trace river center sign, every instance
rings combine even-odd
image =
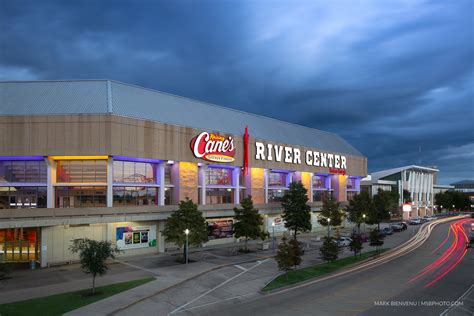
[[[261,142],[255,142],[255,159],[288,163],[289,164],[302,164],[302,160],[307,166],[325,167],[329,168],[331,173],[345,174],[347,169],[347,156],[330,153],[307,150],[302,154],[300,149],[298,148],[287,146],[283,146],[269,143],[265,144]]]

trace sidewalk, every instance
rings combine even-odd
[[[157,280],[115,296],[117,298],[115,307],[124,306],[141,298],[152,295],[213,270],[246,262],[254,262],[274,255],[271,242],[269,250],[257,250],[259,241],[252,241],[248,244],[255,252],[244,254],[237,251],[243,243],[230,244],[190,249],[190,259],[196,261],[186,266],[175,262],[175,259],[182,253],[178,252],[128,257],[121,258],[110,264],[110,269],[107,274],[97,279],[97,286],[100,286],[154,276]],[[12,272],[11,279],[0,281],[0,304],[24,300],[44,296],[85,289],[91,287],[91,279],[89,275],[83,273],[78,264],[35,270],[20,270]],[[307,252],[316,251],[321,243],[315,238],[324,236],[323,232],[299,235]],[[341,233],[349,234],[352,228],[348,228]],[[314,260],[307,260],[308,263],[314,263]]]
[[[270,257],[274,254],[270,249],[247,255],[239,255],[234,258],[251,260],[253,259],[254,263],[243,264],[233,260],[224,265],[216,267],[207,273],[199,273],[197,268],[191,267],[197,263],[189,264],[188,269],[193,269],[195,273],[185,280],[175,278],[176,284],[167,288],[157,280],[148,284],[138,287],[68,313],[67,315],[122,315],[155,313],[159,311],[164,315],[184,306],[192,309],[200,306],[228,300],[228,299],[250,295],[258,295],[259,290],[269,281],[279,273],[275,260],[266,261],[261,259]],[[312,236],[307,236],[300,239],[310,244],[310,248],[305,251],[302,267],[317,264],[322,262],[319,256],[319,246],[322,242],[314,242]],[[391,236],[387,238],[384,247],[393,247],[406,241],[412,236],[412,231],[408,230]],[[341,258],[353,255],[346,247],[341,253]],[[366,243],[363,251],[367,252],[375,249]],[[265,263],[256,269],[249,271],[260,263]],[[214,249],[213,254],[224,249]],[[181,273],[182,266],[178,269]]]

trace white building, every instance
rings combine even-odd
[[[428,215],[432,215],[434,211],[434,187],[436,184],[436,177],[439,170],[435,168],[412,165],[375,172],[361,180],[361,186],[367,188],[372,195],[376,194],[379,189],[390,191],[397,190],[399,194],[399,205],[404,204],[403,191],[405,190],[409,192],[412,207],[410,212],[406,212],[402,215],[404,219]]]

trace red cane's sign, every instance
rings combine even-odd
[[[210,133],[206,132],[202,132],[191,140],[191,149],[195,157],[214,162],[221,162],[225,163],[234,161],[235,151],[234,140],[230,136],[226,138],[218,134]]]

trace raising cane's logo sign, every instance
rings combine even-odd
[[[210,133],[206,132],[202,132],[191,140],[191,149],[195,157],[214,162],[221,162],[225,163],[234,161],[235,151],[234,141],[232,137],[225,137],[218,134]]]

